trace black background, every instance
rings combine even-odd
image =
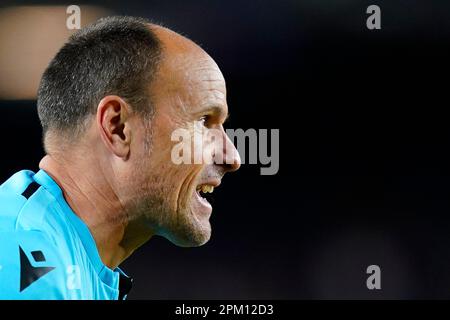
[[[305,299],[388,298],[404,299],[421,298],[450,298],[450,239],[449,166],[448,85],[449,69],[450,3],[446,1],[312,1],[291,0],[287,1],[129,1],[95,1],[119,14],[145,16],[183,33],[200,44],[219,64],[227,81],[231,128],[259,128],[280,129],[280,170],[276,176],[260,176],[258,165],[243,165],[239,172],[226,177],[217,192],[212,222],[213,234],[211,241],[201,248],[178,248],[161,238],[155,238],[139,249],[121,267],[136,280],[130,299],[211,299],[272,298]],[[36,170],[42,151],[39,125],[34,101],[1,101],[1,148],[0,177],[2,181],[23,168]],[[366,267],[372,264],[380,265],[382,274],[382,290],[372,292],[366,288]],[[366,29],[366,7],[374,3],[381,7],[382,30]],[[5,5],[38,3],[71,4],[59,1],[2,1]]]

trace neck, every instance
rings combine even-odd
[[[39,167],[47,172],[56,182],[62,190],[66,201],[74,212],[88,227],[94,239],[103,263],[113,270],[132,254],[134,250],[150,239],[152,235],[143,228],[144,224],[137,220],[129,221],[126,217],[133,216],[126,212],[112,186],[109,182],[100,165],[84,165],[78,160],[57,159],[48,155],[41,160]]]

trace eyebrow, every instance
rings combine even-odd
[[[205,109],[212,112],[213,113],[222,117],[226,113],[222,110],[224,110],[224,108],[220,106],[216,105],[212,105]],[[225,117],[223,121],[223,123],[227,122],[229,120],[230,114],[231,113],[227,112]]]

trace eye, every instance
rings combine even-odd
[[[202,116],[199,120],[199,121],[202,125],[207,126],[208,122],[210,118],[210,116],[208,115],[204,115],[206,116]]]

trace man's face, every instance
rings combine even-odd
[[[228,115],[225,81],[217,65],[208,55],[199,49],[194,52],[179,54],[161,63],[157,78],[152,86],[153,103],[155,114],[148,127],[138,139],[134,147],[138,149],[132,182],[135,192],[135,204],[144,220],[157,234],[165,237],[180,246],[198,246],[207,242],[211,235],[211,226],[209,220],[212,210],[210,203],[203,196],[205,191],[211,191],[211,187],[216,187],[221,183],[221,179],[226,172],[238,170],[240,163],[239,155],[224,131],[223,124]],[[208,163],[189,163],[175,164],[172,157],[172,149],[177,142],[171,140],[172,132],[180,129],[190,133],[193,139],[201,139],[204,148],[212,151],[206,153]],[[206,139],[207,135],[193,135],[212,128],[220,135],[219,139],[212,140]],[[151,131],[151,145],[150,150],[144,147],[144,136]],[[230,164],[217,163],[216,158],[233,160]]]

